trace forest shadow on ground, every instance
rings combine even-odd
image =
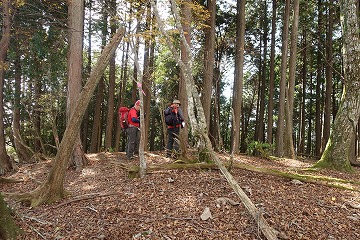
[[[213,168],[207,169],[198,168],[188,169],[158,169],[150,172],[143,178],[130,178],[127,170],[129,166],[138,165],[139,159],[127,160],[124,153],[108,153],[87,154],[91,164],[80,171],[68,170],[66,175],[65,186],[71,195],[59,202],[34,208],[30,208],[8,197],[4,198],[13,210],[15,221],[25,232],[17,239],[264,239],[255,221],[248,212],[219,170]],[[289,178],[233,167],[231,173],[255,205],[263,214],[268,224],[276,230],[280,239],[360,239],[360,220],[359,169],[355,167],[355,173],[344,173],[327,170],[316,172],[306,170],[313,164],[313,160],[296,160],[286,159],[270,160],[242,155],[238,155],[234,157],[236,163],[263,169],[271,169],[283,172],[335,178],[349,181],[341,184],[354,189],[348,190],[343,188],[302,181],[295,181]],[[20,165],[18,171],[5,177],[22,181],[17,183],[0,183],[0,191],[9,193],[30,191],[44,181],[50,168],[51,161],[45,161],[40,163]],[[164,152],[152,152],[145,155],[148,167],[172,164],[174,160],[164,157]],[[211,217],[204,221],[200,217],[206,208],[210,209]],[[219,158],[226,164],[231,156],[220,153]],[[230,204],[219,199],[230,199],[241,204]]]

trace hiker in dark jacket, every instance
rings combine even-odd
[[[168,140],[166,148],[167,153],[167,157],[171,157],[173,152],[175,154],[172,156],[176,158],[179,153],[179,148],[180,142],[179,140],[180,128],[183,128],[185,126],[184,117],[182,110],[180,107],[181,104],[179,100],[175,99],[170,106],[169,106],[164,110],[165,120],[166,123],[168,127]]]

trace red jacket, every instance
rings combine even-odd
[[[131,108],[129,111],[128,115],[128,119],[129,127],[133,127],[131,126],[138,127],[139,129],[140,125],[140,122],[138,118],[137,112],[135,108]]]

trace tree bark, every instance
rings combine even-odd
[[[22,233],[21,229],[18,227],[12,218],[10,211],[7,206],[6,203],[3,198],[2,194],[0,192],[0,239],[8,240],[16,239],[17,236]]]
[[[181,55],[181,60],[185,65],[192,61],[190,51],[188,51],[187,46],[191,46],[191,31],[192,13],[191,6],[192,0],[185,0],[181,6],[181,28],[184,35],[184,41],[180,41]],[[184,72],[184,69],[180,68],[180,73],[181,77],[180,77],[178,97],[182,105],[182,109],[184,113],[186,113],[190,110],[188,108],[189,106],[189,98],[192,98],[188,94],[186,82],[186,78],[188,73]],[[185,158],[187,157],[188,147],[188,126],[186,125],[184,129],[180,133],[180,148],[182,157]],[[190,120],[190,116],[187,114],[184,114],[185,121],[186,123]],[[174,3],[172,3],[172,8],[175,8]]]
[[[269,144],[273,144],[273,107],[274,89],[275,67],[275,44],[276,22],[276,0],[272,0],[272,19],[271,40],[271,46],[270,61],[269,92],[268,110],[267,129],[267,141]]]
[[[13,121],[13,126],[14,143],[19,162],[22,163],[29,163],[31,158],[33,154],[32,150],[26,145],[22,139],[21,132],[21,126],[20,122],[21,122],[20,108],[21,102],[20,103],[21,95],[21,67],[19,47],[16,40],[15,40],[15,44],[17,44],[16,51],[16,57],[14,65],[15,69],[15,75],[14,98]]]
[[[148,115],[144,120],[144,151],[148,151],[148,147],[149,135],[148,137],[149,129],[150,114],[151,92],[152,82],[150,65],[151,61],[151,51],[153,44],[153,38],[149,36],[145,36],[144,53],[144,57],[142,81],[142,88],[144,92],[143,101],[143,111]],[[150,2],[146,6],[146,14],[145,31],[151,32],[152,24],[152,18],[153,20]]]
[[[233,143],[231,147],[231,152],[235,154],[239,152],[240,134],[242,103],[243,81],[244,52],[245,40],[245,0],[237,0],[237,10],[236,23],[237,27],[236,38],[235,69],[234,76],[233,97],[232,108],[234,113],[232,117],[233,118],[231,132],[231,142]]]
[[[84,1],[80,0],[69,1],[68,11],[69,21],[69,41],[68,64],[68,84],[67,107],[67,120],[69,120],[71,116],[74,112],[74,106],[78,99],[81,90],[82,80],[83,58],[82,54],[83,44],[83,36],[84,14]],[[82,166],[87,164],[87,161],[85,157],[80,136],[80,128],[76,133],[77,135],[76,141],[74,144],[73,153],[70,161],[70,165],[78,169],[82,168]]]
[[[287,92],[287,99],[285,108],[286,122],[285,132],[284,139],[284,155],[289,158],[295,159],[295,154],[293,136],[293,121],[294,103],[295,81],[296,70],[297,48],[298,29],[299,15],[299,0],[294,0],[293,7],[293,21],[291,35],[290,57],[289,66],[289,78]]]
[[[333,89],[332,83],[333,79],[332,80],[333,62],[333,51],[332,47],[333,43],[332,39],[333,31],[333,0],[330,0],[329,4],[328,17],[328,27],[326,37],[327,37],[326,42],[327,40],[326,49],[326,84],[325,91],[324,114],[323,134],[322,143],[322,149],[325,149],[328,140],[330,135],[330,126],[332,122],[331,117],[331,100]]]
[[[323,58],[321,49],[324,49],[324,44],[322,39],[323,29],[323,5],[322,0],[318,0],[318,23],[317,38],[318,36],[317,42],[319,51],[317,51],[317,64],[316,87],[315,118],[315,143],[314,156],[319,157],[321,153],[321,148],[322,128],[322,116],[321,112],[322,92],[321,90],[322,88],[323,69],[322,56]]]
[[[204,110],[206,121],[208,131],[210,128],[211,103],[212,95],[212,88],[214,72],[214,66],[215,60],[214,56],[215,50],[215,28],[216,6],[216,0],[207,0],[208,9],[210,16],[207,21],[208,27],[207,25],[204,31],[205,33],[204,56],[204,67],[203,82],[203,86],[201,98]]]
[[[344,82],[343,94],[342,97],[340,107],[335,118],[331,134],[325,150],[320,160],[315,165],[315,167],[324,167],[331,168],[343,171],[351,171],[352,169],[350,163],[354,146],[352,143],[352,139],[356,131],[356,127],[360,114],[360,82],[359,78],[360,74],[360,38],[358,33],[359,25],[358,23],[357,0],[340,0],[340,6],[341,22],[343,37]]]
[[[284,157],[284,132],[285,106],[286,84],[287,55],[288,49],[289,15],[290,17],[290,0],[286,0],[285,5],[284,15],[284,19],[282,33],[282,47],[281,60],[281,64],[280,89],[279,100],[278,119],[277,123],[276,142],[276,147],[275,152],[276,156],[280,157]]]
[[[11,162],[6,150],[5,138],[4,131],[5,131],[4,126],[4,101],[3,103],[4,95],[4,84],[5,72],[7,68],[6,60],[7,52],[9,47],[10,41],[11,19],[11,11],[12,0],[3,0],[2,5],[3,16],[2,33],[2,37],[0,41],[0,176],[6,172],[11,170],[12,168]]]
[[[300,112],[300,121],[299,134],[298,149],[298,153],[302,153],[301,154],[305,153],[305,139],[306,109],[306,89],[307,83],[306,79],[307,73],[307,30],[303,27],[302,44],[301,42],[302,50],[301,54],[302,62],[301,77],[302,85],[301,92],[300,97],[301,95]]]
[[[108,151],[113,148],[112,147],[113,139],[114,135],[113,133],[114,128],[115,112],[117,112],[115,108],[115,89],[116,71],[116,67],[115,60],[116,54],[114,51],[114,55],[111,57],[109,67],[109,82],[108,95],[108,99],[107,104],[108,102],[106,118],[105,141],[105,150]],[[111,4],[110,11],[111,11],[110,26],[111,36],[113,36],[116,32],[116,7],[117,5],[115,0],[111,0],[110,3]]]

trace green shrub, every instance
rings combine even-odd
[[[255,141],[254,141],[249,144],[248,145],[247,150],[247,154],[264,158],[269,159],[274,147],[272,144]]]

